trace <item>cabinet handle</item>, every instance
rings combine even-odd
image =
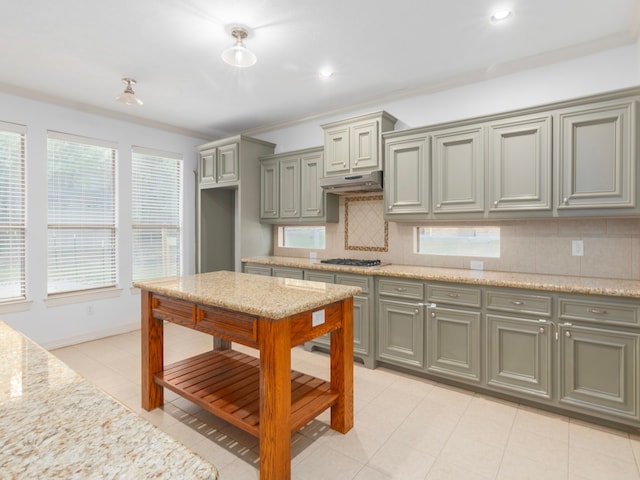
[[[459,298],[460,296],[460,294],[456,293],[447,293],[447,296],[451,298]]]
[[[525,304],[525,302],[523,301],[511,301],[510,303],[517,306],[521,306]]]
[[[403,287],[396,287],[396,291],[401,292],[405,292],[407,289]]]
[[[598,315],[606,315],[608,312],[606,310],[602,310],[593,308],[588,308],[587,310],[589,314],[590,313]]]

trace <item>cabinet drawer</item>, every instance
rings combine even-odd
[[[282,267],[272,267],[272,276],[275,277],[295,279],[303,280],[303,272],[301,269]]]
[[[486,293],[486,301],[487,309],[492,310],[515,312],[539,316],[551,316],[551,310],[552,300],[550,296],[527,294],[516,292],[510,292],[494,291],[488,290]]]
[[[640,326],[640,302],[631,302],[623,300],[617,301],[603,301],[599,298],[592,301],[587,298],[583,299],[563,298],[559,298],[559,318],[563,320],[569,320],[601,323],[613,325],[630,326]]]
[[[424,287],[423,283],[400,280],[380,279],[378,285],[380,295],[403,298],[408,298],[418,300],[422,300],[424,297]]]
[[[314,271],[304,270],[304,279],[310,281],[329,283],[334,283],[335,281],[334,274],[332,273]]]
[[[360,287],[362,290],[361,295],[368,295],[370,290],[370,282],[373,280],[369,277],[355,275],[343,274],[336,274],[335,279],[336,284]]]
[[[244,314],[240,314],[219,308],[203,306],[198,306],[197,321],[194,329],[245,345],[257,347],[257,318]]]
[[[438,304],[443,303],[455,305],[474,307],[481,307],[481,290],[477,288],[472,288],[444,285],[435,285],[427,284],[427,301]]]
[[[153,295],[152,306],[152,314],[153,318],[174,323],[193,328],[196,317],[196,308],[194,304],[189,302],[179,300],[158,295]]]
[[[248,264],[244,266],[244,272],[246,273],[267,276],[271,276],[271,268],[270,266],[260,265],[250,265]]]

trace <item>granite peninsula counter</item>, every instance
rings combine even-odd
[[[187,276],[138,282],[135,286],[141,288],[142,360],[142,406],[148,411],[163,404],[163,387],[168,388],[217,416],[260,439],[260,479],[265,480],[289,480],[291,472],[290,457],[291,435],[326,409],[331,409],[331,428],[341,433],[347,433],[353,425],[353,296],[361,292],[359,287],[269,277],[235,272],[220,271]],[[214,350],[165,366],[163,360],[163,325],[166,321],[213,335]],[[292,370],[290,348],[331,333],[330,363],[331,369],[329,382]],[[232,342],[259,349],[259,359],[231,349]]]
[[[0,478],[25,479],[45,478],[49,479],[94,478],[140,479],[144,478],[165,479],[187,478],[194,479],[217,479],[219,474],[213,466],[85,380],[53,355],[4,323],[0,321]]]

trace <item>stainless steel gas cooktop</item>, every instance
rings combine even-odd
[[[337,265],[353,266],[368,267],[372,267],[381,265],[381,261],[376,259],[376,260],[350,259],[346,258],[338,258],[334,259],[329,259],[321,260],[321,263]]]

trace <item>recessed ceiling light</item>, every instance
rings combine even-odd
[[[322,78],[329,78],[333,76],[334,76],[335,72],[332,72],[334,71],[328,69],[324,69],[319,72],[319,76]]]
[[[495,12],[491,15],[491,20],[496,22],[505,20],[511,16],[512,12],[511,11],[507,9],[502,9],[504,10],[499,10]]]

